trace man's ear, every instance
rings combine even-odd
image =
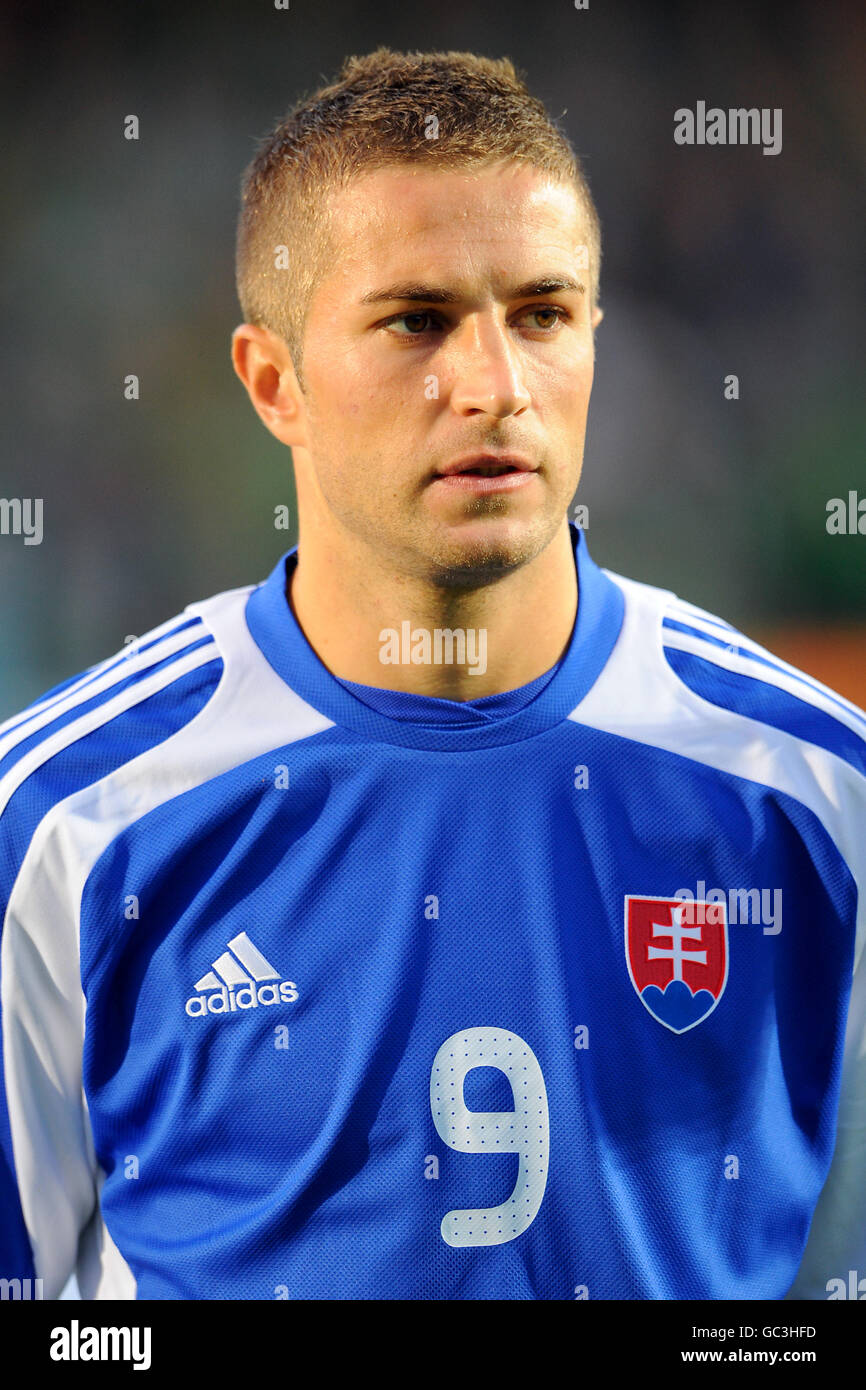
[[[591,320],[591,326],[594,331],[602,320],[603,316],[603,311],[600,306],[596,306],[592,313]]]
[[[235,371],[242,382],[257,413],[270,432],[286,446],[306,445],[305,416],[303,397],[288,347],[284,340],[270,330],[247,322],[235,327],[231,343],[231,360]]]

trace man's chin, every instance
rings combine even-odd
[[[555,530],[547,518],[536,516],[529,518],[488,517],[466,518],[459,524],[437,528],[428,552],[432,580],[445,586],[469,588],[494,582],[524,565],[537,556],[551,540]]]

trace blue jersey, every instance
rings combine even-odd
[[[0,1277],[42,1279],[45,1298],[56,1297],[74,1270],[85,1299],[826,1299],[854,1271],[866,1292],[866,777],[866,716],[713,616],[666,592],[600,570],[572,528],[579,593],[576,627],[560,664],[527,688],[467,704],[356,687],[332,676],[306,641],[285,597],[290,550],[265,582],[209,598],[48,694],[0,727],[0,865],[3,1085],[0,1091]]]

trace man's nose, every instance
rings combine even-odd
[[[462,415],[485,413],[496,418],[503,418],[518,413],[530,404],[531,399],[524,380],[523,369],[506,325],[493,321],[491,316],[471,315],[451,341],[454,355],[454,383],[450,398],[452,407]]]

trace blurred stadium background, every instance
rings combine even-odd
[[[514,58],[584,158],[603,222],[602,324],[583,482],[577,499],[590,507],[589,543],[595,559],[613,570],[669,588],[728,619],[856,700],[866,704],[866,536],[827,534],[827,499],[866,493],[866,411],[863,394],[866,12],[856,3],[731,6],[543,3],[296,0],[280,11],[268,0],[214,0],[210,3],[58,6],[7,2],[0,25],[4,195],[2,277],[4,411],[0,496],[44,498],[44,541],[37,547],[0,534],[0,719],[204,595],[262,579],[297,535],[273,530],[274,506],[294,503],[289,454],[259,425],[229,364],[229,335],[241,316],[234,296],[233,247],[239,179],[255,143],[297,96],[334,74],[345,54],[375,48],[464,48]],[[679,147],[673,141],[674,109],[707,105],[783,108],[783,150],[775,158],[754,147]],[[141,400],[123,400],[125,374],[140,375]],[[141,118],[140,140],[122,138],[128,113]],[[740,400],[724,400],[723,378],[739,376]]]

